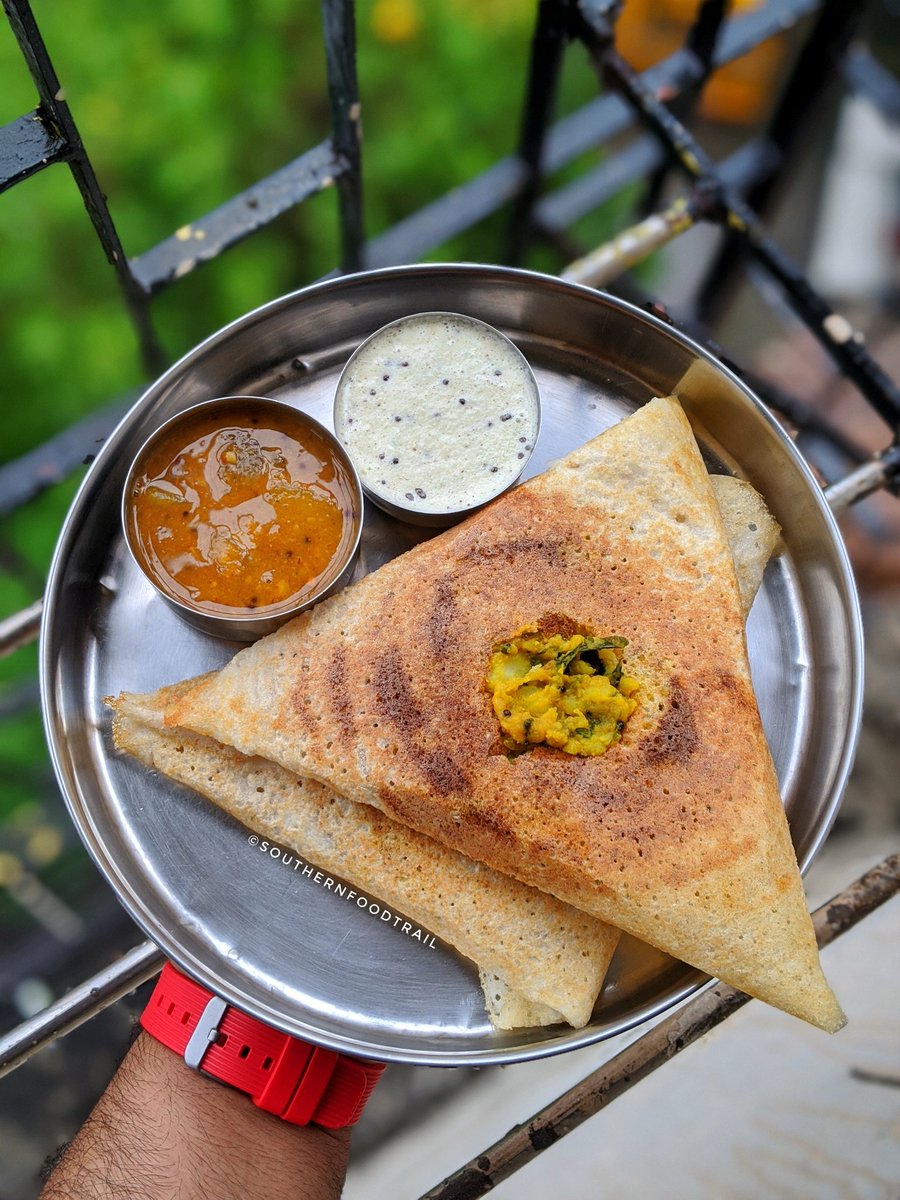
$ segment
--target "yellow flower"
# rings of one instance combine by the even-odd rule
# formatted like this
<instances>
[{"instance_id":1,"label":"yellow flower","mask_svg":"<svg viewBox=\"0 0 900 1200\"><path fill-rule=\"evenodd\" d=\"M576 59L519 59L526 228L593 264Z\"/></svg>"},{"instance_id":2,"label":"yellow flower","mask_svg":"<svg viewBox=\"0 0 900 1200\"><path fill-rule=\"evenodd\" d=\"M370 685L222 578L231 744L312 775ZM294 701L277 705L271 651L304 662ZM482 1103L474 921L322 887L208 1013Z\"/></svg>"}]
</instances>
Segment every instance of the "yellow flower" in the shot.
<instances>
[{"instance_id":1,"label":"yellow flower","mask_svg":"<svg viewBox=\"0 0 900 1200\"><path fill-rule=\"evenodd\" d=\"M371 27L374 34L380 41L393 44L409 41L417 35L421 28L421 18L416 0L377 0L371 15Z\"/></svg>"}]
</instances>

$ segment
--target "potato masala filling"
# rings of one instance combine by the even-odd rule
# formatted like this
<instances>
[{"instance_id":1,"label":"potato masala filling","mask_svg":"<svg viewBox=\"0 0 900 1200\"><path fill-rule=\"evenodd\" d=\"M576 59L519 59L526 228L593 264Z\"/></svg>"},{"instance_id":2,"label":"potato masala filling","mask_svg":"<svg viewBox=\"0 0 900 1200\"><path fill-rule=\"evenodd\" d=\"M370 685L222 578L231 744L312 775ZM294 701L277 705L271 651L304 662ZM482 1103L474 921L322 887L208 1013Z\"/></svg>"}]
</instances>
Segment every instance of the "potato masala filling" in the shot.
<instances>
[{"instance_id":1,"label":"potato masala filling","mask_svg":"<svg viewBox=\"0 0 900 1200\"><path fill-rule=\"evenodd\" d=\"M638 681L624 672L622 661L627 640L620 636L604 636L545 634L532 627L525 627L495 647L489 662L486 683L492 697L492 707L502 729L501 741L508 752L517 753L541 743L574 755L600 755L620 739L626 722L637 706Z\"/></svg>"}]
</instances>

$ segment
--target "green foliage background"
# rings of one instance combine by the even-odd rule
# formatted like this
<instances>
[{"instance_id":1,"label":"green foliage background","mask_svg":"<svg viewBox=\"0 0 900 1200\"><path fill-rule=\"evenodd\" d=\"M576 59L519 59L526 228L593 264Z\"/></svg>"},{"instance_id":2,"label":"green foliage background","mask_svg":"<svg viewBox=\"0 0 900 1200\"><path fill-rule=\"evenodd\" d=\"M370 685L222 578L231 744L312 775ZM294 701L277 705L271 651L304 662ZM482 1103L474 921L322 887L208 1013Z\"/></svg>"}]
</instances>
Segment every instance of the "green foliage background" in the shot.
<instances>
[{"instance_id":1,"label":"green foliage background","mask_svg":"<svg viewBox=\"0 0 900 1200\"><path fill-rule=\"evenodd\" d=\"M326 138L330 129L319 4L314 0L81 0L76 4L34 0L34 12L128 255L137 255ZM359 85L363 112L366 227L370 237L515 149L536 5L515 0L361 0L357 7ZM114 274L103 254L67 167L58 164L0 195L0 337L5 421L0 463L16 458L85 414L147 382ZM235 317L332 269L338 261L336 195L330 190L307 202L214 262L175 284L154 301L154 318L171 360ZM23 916L1 886L22 864L40 873L64 899L77 903L92 873L61 814L46 759L33 690L36 655L32 646L0 664L0 873L0 919L18 925ZM15 612L40 594L52 547L78 479L59 484L6 519L0 534L0 617ZM0 21L0 125L34 109L37 98L12 32ZM434 260L501 261L506 227L501 215L435 251ZM566 112L596 94L596 83L579 49L566 57L560 109ZM585 223L587 242L598 240L607 219L602 214ZM530 265L552 270L561 265L550 252L539 251Z\"/></svg>"}]
</instances>

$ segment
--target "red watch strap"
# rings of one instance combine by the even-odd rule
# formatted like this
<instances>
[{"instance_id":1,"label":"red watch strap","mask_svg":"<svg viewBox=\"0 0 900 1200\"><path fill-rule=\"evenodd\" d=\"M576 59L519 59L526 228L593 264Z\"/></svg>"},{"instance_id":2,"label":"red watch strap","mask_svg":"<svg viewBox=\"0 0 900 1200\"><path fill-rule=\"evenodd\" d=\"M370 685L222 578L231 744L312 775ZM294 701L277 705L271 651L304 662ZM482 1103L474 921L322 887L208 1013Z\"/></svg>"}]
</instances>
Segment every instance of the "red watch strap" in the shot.
<instances>
[{"instance_id":1,"label":"red watch strap","mask_svg":"<svg viewBox=\"0 0 900 1200\"><path fill-rule=\"evenodd\" d=\"M277 1030L231 1006L167 963L139 1021L147 1032L169 1048L184 1056L188 1065L248 1093L256 1105L296 1125L314 1123L331 1129L355 1125L385 1066L381 1063L358 1059L309 1044Z\"/></svg>"}]
</instances>

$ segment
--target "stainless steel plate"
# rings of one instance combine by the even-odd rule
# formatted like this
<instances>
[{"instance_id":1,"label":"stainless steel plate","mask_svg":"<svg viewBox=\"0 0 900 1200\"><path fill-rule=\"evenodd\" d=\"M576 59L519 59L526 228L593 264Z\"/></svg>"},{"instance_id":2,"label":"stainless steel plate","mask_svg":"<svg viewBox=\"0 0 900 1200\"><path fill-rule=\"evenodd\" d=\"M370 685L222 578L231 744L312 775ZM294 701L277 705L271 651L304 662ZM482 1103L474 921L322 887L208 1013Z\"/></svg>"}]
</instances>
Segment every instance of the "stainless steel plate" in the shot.
<instances>
[{"instance_id":1,"label":"stainless steel plate","mask_svg":"<svg viewBox=\"0 0 900 1200\"><path fill-rule=\"evenodd\" d=\"M605 295L544 276L502 268L453 265L400 268L346 277L284 297L236 321L187 355L152 386L104 445L72 507L51 569L42 635L42 692L47 734L61 786L87 847L133 917L174 961L234 1003L290 1033L375 1058L447 1065L512 1061L580 1046L623 1030L669 1006L705 981L701 974L625 937L590 1025L580 1032L561 1028L500 1034L490 1030L473 966L440 944L435 949L325 888L292 859L279 858L211 804L113 752L104 696L123 690L143 691L222 665L237 648L195 632L163 604L126 554L118 524L119 494L129 462L149 431L179 410L214 395L267 394L299 406L330 427L335 380L352 350L378 327L410 313L438 308L470 315L497 326L519 346L535 370L542 393L543 427L529 470L532 474L654 396L678 390L697 426L710 466L738 471L761 491L784 529L784 548L770 564L747 627L756 687L801 866L807 867L834 818L856 744L861 695L861 629L855 591L845 552L820 490L786 435L756 399L706 352L656 319ZM428 534L369 508L358 573L368 572Z\"/></svg>"}]
</instances>

